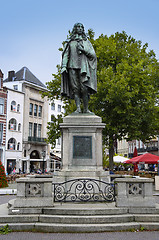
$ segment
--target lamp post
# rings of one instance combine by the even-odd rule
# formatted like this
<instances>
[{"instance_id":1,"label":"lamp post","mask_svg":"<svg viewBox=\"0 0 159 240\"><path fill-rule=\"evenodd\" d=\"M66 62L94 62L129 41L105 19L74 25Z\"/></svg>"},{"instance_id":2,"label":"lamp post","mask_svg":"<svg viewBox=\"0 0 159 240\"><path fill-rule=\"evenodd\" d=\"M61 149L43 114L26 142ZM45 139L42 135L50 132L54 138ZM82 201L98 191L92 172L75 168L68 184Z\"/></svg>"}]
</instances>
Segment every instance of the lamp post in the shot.
<instances>
[{"instance_id":1,"label":"lamp post","mask_svg":"<svg viewBox=\"0 0 159 240\"><path fill-rule=\"evenodd\" d=\"M42 151L43 163L43 175L45 173L44 160L46 155L46 151Z\"/></svg>"}]
</instances>

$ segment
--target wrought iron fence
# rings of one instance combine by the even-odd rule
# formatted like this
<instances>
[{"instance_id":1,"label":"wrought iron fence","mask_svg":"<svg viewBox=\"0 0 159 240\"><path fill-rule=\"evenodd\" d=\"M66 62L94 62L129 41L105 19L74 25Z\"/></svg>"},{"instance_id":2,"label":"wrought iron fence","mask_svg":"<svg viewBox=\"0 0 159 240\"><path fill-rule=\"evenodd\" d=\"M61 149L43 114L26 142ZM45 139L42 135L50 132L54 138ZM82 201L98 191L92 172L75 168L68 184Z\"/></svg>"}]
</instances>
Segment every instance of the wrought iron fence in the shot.
<instances>
[{"instance_id":1,"label":"wrought iron fence","mask_svg":"<svg viewBox=\"0 0 159 240\"><path fill-rule=\"evenodd\" d=\"M95 179L88 179L84 178L82 179L74 179L61 183L55 183L53 184L54 194L54 202L89 202L87 201L94 202L100 202L104 201L107 202L111 202L115 201L115 188L114 184L107 183L103 181Z\"/></svg>"}]
</instances>

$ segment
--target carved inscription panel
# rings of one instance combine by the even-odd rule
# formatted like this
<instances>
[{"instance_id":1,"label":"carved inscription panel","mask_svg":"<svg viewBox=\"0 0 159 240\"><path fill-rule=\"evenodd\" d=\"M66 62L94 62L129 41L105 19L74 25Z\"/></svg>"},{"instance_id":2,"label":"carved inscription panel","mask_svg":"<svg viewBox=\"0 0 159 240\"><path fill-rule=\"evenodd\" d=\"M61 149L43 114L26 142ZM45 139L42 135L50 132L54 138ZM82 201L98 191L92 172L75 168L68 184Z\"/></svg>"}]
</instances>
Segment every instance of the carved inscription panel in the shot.
<instances>
[{"instance_id":1,"label":"carved inscription panel","mask_svg":"<svg viewBox=\"0 0 159 240\"><path fill-rule=\"evenodd\" d=\"M78 159L92 159L92 136L73 136L73 158Z\"/></svg>"}]
</instances>

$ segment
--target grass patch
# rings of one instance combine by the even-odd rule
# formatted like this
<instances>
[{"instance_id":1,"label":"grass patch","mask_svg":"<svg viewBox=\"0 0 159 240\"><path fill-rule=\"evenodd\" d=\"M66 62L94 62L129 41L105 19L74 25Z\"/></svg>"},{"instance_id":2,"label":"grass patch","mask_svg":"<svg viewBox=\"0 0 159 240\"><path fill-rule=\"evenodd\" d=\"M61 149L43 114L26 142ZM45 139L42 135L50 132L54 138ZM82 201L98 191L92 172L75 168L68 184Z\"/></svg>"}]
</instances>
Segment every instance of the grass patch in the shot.
<instances>
[{"instance_id":1,"label":"grass patch","mask_svg":"<svg viewBox=\"0 0 159 240\"><path fill-rule=\"evenodd\" d=\"M4 235L10 233L11 231L9 228L8 224L4 226L5 227L0 228L0 234Z\"/></svg>"}]
</instances>

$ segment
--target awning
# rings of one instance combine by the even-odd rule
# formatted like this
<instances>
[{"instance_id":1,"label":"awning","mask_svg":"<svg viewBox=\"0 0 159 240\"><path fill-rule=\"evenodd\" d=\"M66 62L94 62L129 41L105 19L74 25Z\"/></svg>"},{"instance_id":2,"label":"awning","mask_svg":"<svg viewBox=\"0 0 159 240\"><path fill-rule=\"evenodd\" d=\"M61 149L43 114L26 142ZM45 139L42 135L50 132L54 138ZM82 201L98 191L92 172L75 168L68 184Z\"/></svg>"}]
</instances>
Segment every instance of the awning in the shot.
<instances>
[{"instance_id":1,"label":"awning","mask_svg":"<svg viewBox=\"0 0 159 240\"><path fill-rule=\"evenodd\" d=\"M27 160L34 162L42 162L43 160L43 159L22 159L22 161L29 161ZM46 159L44 159L44 161L46 161Z\"/></svg>"},{"instance_id":2,"label":"awning","mask_svg":"<svg viewBox=\"0 0 159 240\"><path fill-rule=\"evenodd\" d=\"M158 164L159 158L159 156L153 154L147 153L144 154L125 161L124 163L129 163L130 165L130 163L134 164L138 164L142 162L148 164Z\"/></svg>"}]
</instances>

